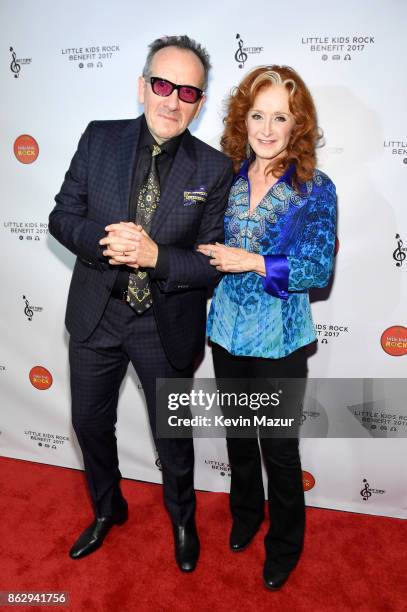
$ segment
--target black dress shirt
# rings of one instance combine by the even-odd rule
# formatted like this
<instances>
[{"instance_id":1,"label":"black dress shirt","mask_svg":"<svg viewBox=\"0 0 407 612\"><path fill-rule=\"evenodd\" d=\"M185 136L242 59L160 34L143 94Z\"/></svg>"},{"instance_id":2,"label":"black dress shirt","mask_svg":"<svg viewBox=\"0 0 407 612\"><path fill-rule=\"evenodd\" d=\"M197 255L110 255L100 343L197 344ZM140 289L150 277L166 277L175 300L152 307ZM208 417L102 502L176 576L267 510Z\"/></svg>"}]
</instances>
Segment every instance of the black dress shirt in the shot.
<instances>
[{"instance_id":1,"label":"black dress shirt","mask_svg":"<svg viewBox=\"0 0 407 612\"><path fill-rule=\"evenodd\" d=\"M138 144L129 202L129 221L135 222L137 210L137 206L138 194L148 175L151 161L151 146L157 143L148 128L144 114L142 118L140 135ZM182 134L160 145L161 151L157 158L157 169L160 185L160 191L163 192L174 159L183 138ZM157 262L155 269L147 269L151 278L162 279L166 279L168 268L168 263L163 253L159 251ZM115 289L126 290L128 285L129 275L129 268L123 265L119 271L114 287Z\"/></svg>"}]
</instances>

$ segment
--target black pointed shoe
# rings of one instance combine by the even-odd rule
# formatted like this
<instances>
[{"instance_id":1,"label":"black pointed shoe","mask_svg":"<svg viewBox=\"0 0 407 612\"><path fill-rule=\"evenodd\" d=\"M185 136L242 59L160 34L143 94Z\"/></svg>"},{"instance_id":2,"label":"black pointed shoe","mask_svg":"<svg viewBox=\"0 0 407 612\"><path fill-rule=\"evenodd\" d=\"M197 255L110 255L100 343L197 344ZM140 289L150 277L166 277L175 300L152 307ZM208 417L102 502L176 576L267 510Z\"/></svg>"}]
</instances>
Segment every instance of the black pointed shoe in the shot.
<instances>
[{"instance_id":1,"label":"black pointed shoe","mask_svg":"<svg viewBox=\"0 0 407 612\"><path fill-rule=\"evenodd\" d=\"M180 570L184 572L190 572L194 571L199 557L200 549L200 545L195 522L192 518L185 526L177 525L173 524L173 528L175 549L175 556L177 564Z\"/></svg>"},{"instance_id":2,"label":"black pointed shoe","mask_svg":"<svg viewBox=\"0 0 407 612\"><path fill-rule=\"evenodd\" d=\"M260 527L261 523L257 526L254 530L248 531L239 526L234 520L230 534L229 540L229 544L230 548L233 552L240 552L246 549L249 545L257 533Z\"/></svg>"},{"instance_id":3,"label":"black pointed shoe","mask_svg":"<svg viewBox=\"0 0 407 612\"><path fill-rule=\"evenodd\" d=\"M94 522L86 528L74 544L69 553L69 556L73 559L80 559L94 552L101 547L105 538L113 525L121 525L127 521L128 517L127 503L122 511L112 516L99 517L95 518Z\"/></svg>"},{"instance_id":4,"label":"black pointed shoe","mask_svg":"<svg viewBox=\"0 0 407 612\"><path fill-rule=\"evenodd\" d=\"M272 569L270 563L266 561L264 565L263 574L264 583L267 588L274 591L278 590L284 585L288 578L291 572L290 571L278 570Z\"/></svg>"}]
</instances>

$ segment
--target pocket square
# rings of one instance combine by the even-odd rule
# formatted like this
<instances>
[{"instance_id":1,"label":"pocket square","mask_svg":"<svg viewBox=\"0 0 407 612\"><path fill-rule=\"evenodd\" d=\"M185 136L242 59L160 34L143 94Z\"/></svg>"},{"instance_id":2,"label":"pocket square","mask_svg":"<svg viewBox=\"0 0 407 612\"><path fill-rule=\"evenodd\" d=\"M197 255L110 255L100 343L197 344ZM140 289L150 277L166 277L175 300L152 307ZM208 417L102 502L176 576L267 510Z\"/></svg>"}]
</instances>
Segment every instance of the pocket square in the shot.
<instances>
[{"instance_id":1,"label":"pocket square","mask_svg":"<svg viewBox=\"0 0 407 612\"><path fill-rule=\"evenodd\" d=\"M204 187L199 188L199 190L189 191L184 191L184 203L183 201L184 206L188 206L195 205L202 202L206 201L208 194Z\"/></svg>"}]
</instances>

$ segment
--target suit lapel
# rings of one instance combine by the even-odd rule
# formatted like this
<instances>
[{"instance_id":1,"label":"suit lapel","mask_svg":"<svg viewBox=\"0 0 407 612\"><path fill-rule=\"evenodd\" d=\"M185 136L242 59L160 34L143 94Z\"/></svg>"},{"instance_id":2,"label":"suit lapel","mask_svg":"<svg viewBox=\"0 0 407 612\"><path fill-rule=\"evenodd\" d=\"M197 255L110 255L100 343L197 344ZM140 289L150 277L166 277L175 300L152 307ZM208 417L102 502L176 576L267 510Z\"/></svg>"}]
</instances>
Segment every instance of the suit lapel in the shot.
<instances>
[{"instance_id":1,"label":"suit lapel","mask_svg":"<svg viewBox=\"0 0 407 612\"><path fill-rule=\"evenodd\" d=\"M129 208L129 201L132 177L135 163L136 154L140 132L141 116L135 120L130 122L119 138L117 144L117 157L120 200L120 215L118 220L128 220Z\"/></svg>"},{"instance_id":2,"label":"suit lapel","mask_svg":"<svg viewBox=\"0 0 407 612\"><path fill-rule=\"evenodd\" d=\"M162 225L173 208L182 202L182 198L190 177L196 168L196 158L193 138L187 129L180 145L168 176L166 182L165 188L161 194L159 205L152 221L151 236L154 240Z\"/></svg>"}]
</instances>

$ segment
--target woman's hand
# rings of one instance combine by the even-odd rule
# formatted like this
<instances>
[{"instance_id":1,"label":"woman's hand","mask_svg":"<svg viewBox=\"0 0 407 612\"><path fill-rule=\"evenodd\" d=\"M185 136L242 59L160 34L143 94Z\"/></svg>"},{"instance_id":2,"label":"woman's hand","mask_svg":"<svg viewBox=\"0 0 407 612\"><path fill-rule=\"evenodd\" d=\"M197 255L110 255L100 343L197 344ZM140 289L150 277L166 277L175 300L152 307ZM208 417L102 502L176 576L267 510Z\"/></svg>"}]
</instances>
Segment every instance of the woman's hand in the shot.
<instances>
[{"instance_id":1,"label":"woman's hand","mask_svg":"<svg viewBox=\"0 0 407 612\"><path fill-rule=\"evenodd\" d=\"M228 273L235 273L248 272L252 271L265 276L265 269L264 258L260 255L253 253L241 248L231 247L218 243L213 244L203 244L198 246L197 251L211 258L209 262L212 266L215 266L218 271Z\"/></svg>"}]
</instances>

